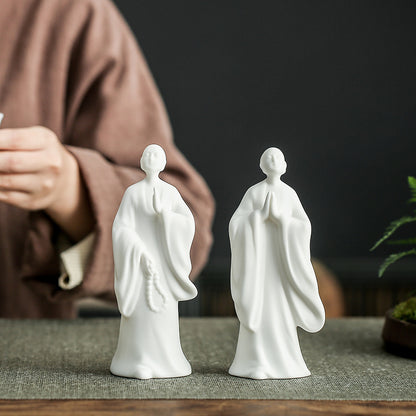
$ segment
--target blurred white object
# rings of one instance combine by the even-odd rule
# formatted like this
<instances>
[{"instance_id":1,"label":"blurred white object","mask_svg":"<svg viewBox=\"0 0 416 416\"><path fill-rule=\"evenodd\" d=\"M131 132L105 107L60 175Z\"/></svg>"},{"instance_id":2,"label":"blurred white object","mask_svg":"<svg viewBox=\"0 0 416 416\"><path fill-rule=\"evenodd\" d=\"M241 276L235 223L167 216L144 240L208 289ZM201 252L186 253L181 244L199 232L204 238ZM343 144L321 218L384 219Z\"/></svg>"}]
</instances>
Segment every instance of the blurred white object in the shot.
<instances>
[{"instance_id":1,"label":"blurred white object","mask_svg":"<svg viewBox=\"0 0 416 416\"><path fill-rule=\"evenodd\" d=\"M236 311L240 324L238 343L234 360L229 370L230 375L256 379L305 377L311 374L302 357L297 334L298 326L309 332L317 332L323 327L325 320L325 313L318 291L317 281L310 260L310 247L311 225L295 191L279 179L286 171L286 164L283 153L278 148L269 148L263 153L259 165L268 178L248 189L230 222L229 231L232 255L231 268L231 289Z\"/></svg>"},{"instance_id":2,"label":"blurred white object","mask_svg":"<svg viewBox=\"0 0 416 416\"><path fill-rule=\"evenodd\" d=\"M189 279L191 269L190 250L195 230L194 218L176 188L159 179L159 174L165 167L166 157L162 148L157 145L150 145L144 150L140 163L146 174L145 179L129 187L125 193L113 224L113 248L115 267L115 290L119 309L122 315L117 349L111 364L110 370L114 375L143 379L177 377L191 375L191 367L184 355L180 343L178 313L178 301L188 300L197 296L197 290Z\"/></svg>"},{"instance_id":3,"label":"blurred white object","mask_svg":"<svg viewBox=\"0 0 416 416\"><path fill-rule=\"evenodd\" d=\"M2 113L0 113L0 126L2 122L2 121L4 117L4 114Z\"/></svg>"}]
</instances>

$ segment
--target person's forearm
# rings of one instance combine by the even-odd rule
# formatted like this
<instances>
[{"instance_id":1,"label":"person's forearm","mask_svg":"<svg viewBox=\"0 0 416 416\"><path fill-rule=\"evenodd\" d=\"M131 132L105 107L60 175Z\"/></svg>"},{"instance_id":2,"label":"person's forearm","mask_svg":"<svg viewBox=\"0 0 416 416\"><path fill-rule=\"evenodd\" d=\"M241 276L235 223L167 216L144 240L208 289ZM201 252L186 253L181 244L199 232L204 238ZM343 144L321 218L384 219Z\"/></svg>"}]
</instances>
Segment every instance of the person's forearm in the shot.
<instances>
[{"instance_id":1,"label":"person's forearm","mask_svg":"<svg viewBox=\"0 0 416 416\"><path fill-rule=\"evenodd\" d=\"M78 242L90 233L94 226L94 217L86 188L79 170L78 164L75 158L71 153L67 152L67 156L64 162L66 165L64 170L67 170L66 179L61 192L61 197L55 201L52 205L46 208L45 211L51 218L74 242Z\"/></svg>"}]
</instances>

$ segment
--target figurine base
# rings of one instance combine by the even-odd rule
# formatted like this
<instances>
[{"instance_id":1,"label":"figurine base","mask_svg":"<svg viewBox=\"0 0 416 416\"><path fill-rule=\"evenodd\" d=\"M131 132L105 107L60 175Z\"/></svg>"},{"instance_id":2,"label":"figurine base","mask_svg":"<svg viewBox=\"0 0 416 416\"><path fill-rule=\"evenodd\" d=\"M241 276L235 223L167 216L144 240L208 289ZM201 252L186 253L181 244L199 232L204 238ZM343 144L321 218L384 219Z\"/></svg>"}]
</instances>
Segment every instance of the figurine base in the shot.
<instances>
[{"instance_id":1,"label":"figurine base","mask_svg":"<svg viewBox=\"0 0 416 416\"><path fill-rule=\"evenodd\" d=\"M240 373L231 369L230 368L229 373L229 374L236 377L252 379L256 380L275 379L285 379L304 378L310 376L311 374L308 370L308 372L303 374L289 375L272 375L268 374L260 369L258 369L245 373Z\"/></svg>"},{"instance_id":2,"label":"figurine base","mask_svg":"<svg viewBox=\"0 0 416 416\"><path fill-rule=\"evenodd\" d=\"M160 379L177 378L189 376L193 373L190 367L189 370L180 373L160 374L154 374L152 370L144 366L138 366L134 372L122 372L115 370L117 369L110 368L110 372L114 375L120 377L127 378L131 378L143 380L154 379Z\"/></svg>"}]
</instances>

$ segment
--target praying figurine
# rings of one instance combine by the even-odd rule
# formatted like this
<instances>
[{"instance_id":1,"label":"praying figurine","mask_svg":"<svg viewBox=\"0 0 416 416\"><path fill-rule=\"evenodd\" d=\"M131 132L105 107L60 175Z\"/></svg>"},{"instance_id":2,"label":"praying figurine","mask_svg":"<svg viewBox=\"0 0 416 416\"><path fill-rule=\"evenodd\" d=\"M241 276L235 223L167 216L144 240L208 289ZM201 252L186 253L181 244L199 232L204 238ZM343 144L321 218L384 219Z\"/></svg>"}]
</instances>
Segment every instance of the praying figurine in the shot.
<instances>
[{"instance_id":1,"label":"praying figurine","mask_svg":"<svg viewBox=\"0 0 416 416\"><path fill-rule=\"evenodd\" d=\"M195 225L193 215L175 187L161 180L158 175L166 166L166 154L160 146L153 144L145 148L140 161L141 168L146 174L145 179L131 186L126 190L113 224L112 234L115 269L115 291L121 318L118 345L109 370L115 375L141 379L178 377L190 375L192 371L190 364L185 357L180 344L178 309L178 301L188 300L197 296L197 289L189 279L191 269L190 250L195 230Z\"/></svg>"},{"instance_id":2,"label":"praying figurine","mask_svg":"<svg viewBox=\"0 0 416 416\"><path fill-rule=\"evenodd\" d=\"M268 178L248 189L235 213L230 220L229 231L232 255L231 264L231 290L237 315L241 323L235 357L229 371L231 375L255 379L278 379L303 377L311 375L303 359L297 334L298 326L309 332L317 332L323 327L325 320L324 308L319 296L316 278L310 259L310 247L311 225L295 191L281 180L281 176L286 172L286 164L283 153L278 149L273 147L266 150L261 157L260 167Z\"/></svg>"}]
</instances>

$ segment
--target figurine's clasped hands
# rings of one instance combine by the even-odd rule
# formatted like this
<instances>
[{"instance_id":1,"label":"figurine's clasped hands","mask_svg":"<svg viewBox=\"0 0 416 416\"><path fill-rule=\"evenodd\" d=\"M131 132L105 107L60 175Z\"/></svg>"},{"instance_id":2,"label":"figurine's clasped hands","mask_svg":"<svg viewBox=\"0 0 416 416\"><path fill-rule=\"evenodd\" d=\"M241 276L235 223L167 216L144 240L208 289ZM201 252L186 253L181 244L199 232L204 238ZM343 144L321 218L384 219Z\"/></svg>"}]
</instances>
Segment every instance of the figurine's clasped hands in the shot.
<instances>
[{"instance_id":1,"label":"figurine's clasped hands","mask_svg":"<svg viewBox=\"0 0 416 416\"><path fill-rule=\"evenodd\" d=\"M270 219L277 224L281 219L282 218L282 214L281 210L278 209L278 205L276 199L276 197L274 193L271 193L270 200L270 206L269 211L270 215Z\"/></svg>"},{"instance_id":2,"label":"figurine's clasped hands","mask_svg":"<svg viewBox=\"0 0 416 416\"><path fill-rule=\"evenodd\" d=\"M272 193L268 192L264 203L262 209L261 207L260 213L262 220L265 221L268 219L269 219L270 213L270 204L271 194Z\"/></svg>"},{"instance_id":3,"label":"figurine's clasped hands","mask_svg":"<svg viewBox=\"0 0 416 416\"><path fill-rule=\"evenodd\" d=\"M163 207L161 202L159 193L157 192L155 188L153 190L153 208L157 215L161 215L163 211Z\"/></svg>"},{"instance_id":4,"label":"figurine's clasped hands","mask_svg":"<svg viewBox=\"0 0 416 416\"><path fill-rule=\"evenodd\" d=\"M260 209L261 214L261 218L265 221L269 219L275 223L278 224L278 223L281 219L282 214L278 208L277 202L276 201L276 197L274 193L269 191L267 194L265 201L261 210Z\"/></svg>"}]
</instances>

